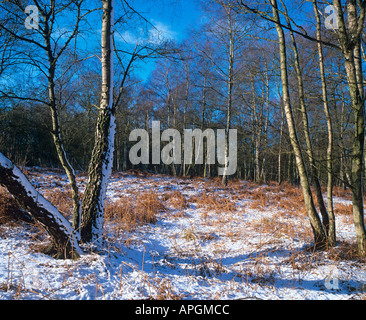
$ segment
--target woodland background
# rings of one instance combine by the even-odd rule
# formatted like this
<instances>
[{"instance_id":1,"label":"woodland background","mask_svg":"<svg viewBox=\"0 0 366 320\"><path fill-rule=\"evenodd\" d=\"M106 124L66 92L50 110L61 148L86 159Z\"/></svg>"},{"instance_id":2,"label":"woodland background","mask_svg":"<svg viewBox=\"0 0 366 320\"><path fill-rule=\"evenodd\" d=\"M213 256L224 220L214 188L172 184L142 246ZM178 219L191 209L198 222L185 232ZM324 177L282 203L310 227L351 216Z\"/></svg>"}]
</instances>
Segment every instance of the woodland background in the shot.
<instances>
[{"instance_id":1,"label":"woodland background","mask_svg":"<svg viewBox=\"0 0 366 320\"><path fill-rule=\"evenodd\" d=\"M131 57L135 57L124 88L124 93L117 106L116 113L117 128L114 166L115 170L137 169L129 163L129 149L134 143L129 142L129 133L136 128L149 129L152 120L162 121L162 128L173 128L183 132L184 128L215 129L225 128L228 96L228 82L232 81L232 118L231 127L238 130L238 169L236 178L258 181L286 181L297 184L299 179L289 138L283 109L277 38L273 24L252 15L245 15L231 11L229 15L217 1L205 1L201 9L206 22L190 32L190 36L181 43L165 42L163 33L158 36L157 44L147 43L137 44L136 49L129 52L131 45L122 39L118 44L120 60L116 60L115 73L116 79L121 79ZM0 151L22 166L61 167L51 136L51 117L48 105L39 102L48 98L47 80L41 71L43 55L6 36L3 32L2 40L0 131ZM70 161L75 169L87 171L94 140L94 132L100 99L101 81L98 58L84 48L70 45L59 63L60 70L56 78L56 94L64 145ZM334 136L333 170L336 184L344 186L346 182L350 182L350 153L353 129L350 102L342 54L334 48L324 47L324 59ZM309 41L300 36L295 36L303 78L304 93L314 156L322 182L327 178L326 160L328 138L323 103L316 42ZM299 90L294 60L293 45L288 42L288 58L290 86L298 135L304 149L306 149L302 116L299 105ZM287 3L291 12L295 11L308 33L314 35L316 26L307 16L312 15L311 4ZM216 166L195 166L186 168L180 167L175 170L177 175L206 176L216 176L217 170ZM132 28L146 28L146 21L142 21L138 13L127 11L128 18L125 22ZM155 68L147 80L138 77L141 60L154 62ZM161 166L139 167L139 169L173 174L171 167ZM229 47L231 39L233 48L232 75L228 74L230 59ZM333 31L324 29L321 34L330 42L334 36ZM93 29L80 32L77 37L93 37ZM232 29L227 23L232 20ZM115 31L120 35L123 30Z\"/></svg>"}]
</instances>

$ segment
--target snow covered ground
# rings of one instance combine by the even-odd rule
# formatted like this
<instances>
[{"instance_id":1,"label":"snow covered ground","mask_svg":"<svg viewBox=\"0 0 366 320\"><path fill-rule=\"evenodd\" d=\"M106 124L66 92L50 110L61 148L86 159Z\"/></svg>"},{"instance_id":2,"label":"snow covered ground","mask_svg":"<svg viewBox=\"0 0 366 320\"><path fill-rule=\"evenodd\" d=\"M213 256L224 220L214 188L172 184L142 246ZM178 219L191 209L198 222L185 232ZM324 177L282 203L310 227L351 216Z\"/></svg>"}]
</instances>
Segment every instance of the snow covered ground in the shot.
<instances>
[{"instance_id":1,"label":"snow covered ground","mask_svg":"<svg viewBox=\"0 0 366 320\"><path fill-rule=\"evenodd\" d=\"M135 230L125 231L109 221L105 224L106 234L105 249L98 254L88 253L76 261L59 261L45 255L36 250L45 241L36 227L21 225L0 225L0 299L40 299L75 300L188 299L192 300L209 299L274 299L317 300L366 299L366 262L347 257L346 248L350 248L355 239L351 218L341 214L337 218L339 247L328 252L310 252L308 246L312 239L307 217L277 207L276 202L285 200L285 194L281 194L279 187L259 186L242 181L225 188L220 187L215 181L178 179L159 175L144 176L124 174L115 174L109 184L108 197L111 203L147 192L155 192L167 209L159 214L156 224L143 224ZM33 184L43 193L52 190L68 190L66 176L49 171L31 170L29 176ZM178 191L187 201L185 206L179 207L168 195ZM255 204L255 195L262 192L268 196L261 206ZM85 185L85 177L78 177L82 189ZM337 198L335 202L347 204L345 199ZM267 199L276 199L269 203Z\"/></svg>"}]
</instances>

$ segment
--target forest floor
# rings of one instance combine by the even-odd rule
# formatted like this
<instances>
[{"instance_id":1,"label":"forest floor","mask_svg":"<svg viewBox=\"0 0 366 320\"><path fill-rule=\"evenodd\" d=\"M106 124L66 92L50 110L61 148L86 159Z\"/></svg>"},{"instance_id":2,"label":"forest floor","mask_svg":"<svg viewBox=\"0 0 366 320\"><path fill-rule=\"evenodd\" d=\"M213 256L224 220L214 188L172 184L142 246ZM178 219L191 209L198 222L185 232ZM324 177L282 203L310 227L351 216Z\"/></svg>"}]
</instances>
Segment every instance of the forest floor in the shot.
<instances>
[{"instance_id":1,"label":"forest floor","mask_svg":"<svg viewBox=\"0 0 366 320\"><path fill-rule=\"evenodd\" d=\"M327 251L315 251L311 250L312 235L309 222L304 211L301 190L286 184L280 186L275 183L260 185L243 181L230 181L228 187L222 187L217 179L181 179L158 175L147 175L132 173L115 173L109 185L105 224L105 248L99 253L88 252L78 260L56 260L42 253L42 249L47 246L48 238L38 227L13 220L6 214L6 203L0 202L0 300L22 299L95 300L167 299L212 300L256 299L265 300L272 299L319 300L366 299L366 261L358 259L355 241L350 194L340 189L335 189L338 246ZM71 205L66 176L56 171L34 168L26 172L33 185L70 219ZM81 192L85 188L86 176L78 176ZM2 190L2 199L6 199L6 193Z\"/></svg>"}]
</instances>

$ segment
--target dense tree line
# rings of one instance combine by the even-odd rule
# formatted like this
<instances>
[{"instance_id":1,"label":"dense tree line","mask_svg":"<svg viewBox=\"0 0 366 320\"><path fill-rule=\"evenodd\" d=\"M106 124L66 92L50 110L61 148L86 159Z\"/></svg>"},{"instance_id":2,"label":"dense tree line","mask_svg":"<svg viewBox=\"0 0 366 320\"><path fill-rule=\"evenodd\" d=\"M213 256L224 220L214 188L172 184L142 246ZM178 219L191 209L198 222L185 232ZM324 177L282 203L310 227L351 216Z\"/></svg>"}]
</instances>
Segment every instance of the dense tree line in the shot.
<instances>
[{"instance_id":1,"label":"dense tree line","mask_svg":"<svg viewBox=\"0 0 366 320\"><path fill-rule=\"evenodd\" d=\"M129 149L134 144L128 141L131 130L138 128L148 128L152 120L159 120L165 128L175 128L181 131L186 128L225 128L228 99L228 83L232 83L231 100L231 127L238 130L239 154L237 177L259 181L287 181L298 184L299 178L290 146L281 97L279 60L275 35L270 25L264 25L254 17L248 17L233 10L229 12L213 1L204 14L208 22L192 32L192 36L181 44L171 43L167 44L173 53L156 60L156 68L146 82L130 77L122 100L117 107L117 132L114 169L125 170L133 167L129 161ZM77 169L86 171L91 154L100 88L100 75L87 60L72 67L69 75L65 75L55 84L61 129L65 147L72 163ZM49 114L43 105L36 101L22 101L3 96L3 107L1 111L2 138L0 146L1 151L8 154L17 163L30 166L38 165L55 167L60 166L50 139L51 132ZM328 99L331 105L335 139L334 170L339 176L335 183L345 186L350 180L350 136L352 132L348 93L342 58L334 48L324 49ZM297 36L297 48L303 81L303 96L308 114L314 159L317 163L320 179L325 180L327 176L326 161L326 117L319 103L322 99L316 44ZM292 45L288 44L290 89L296 99L300 99ZM217 168L199 165L177 170L177 174L213 176L217 173ZM306 150L302 116L299 105L294 114L300 140ZM230 53L226 50L231 39L233 44L232 80L228 74ZM24 86L25 96L34 95L35 83ZM230 18L237 25L234 37L230 39L229 31ZM163 166L147 168L140 166L144 170L173 172ZM48 94L40 90L40 101ZM329 36L329 32L323 30L324 36Z\"/></svg>"}]
</instances>

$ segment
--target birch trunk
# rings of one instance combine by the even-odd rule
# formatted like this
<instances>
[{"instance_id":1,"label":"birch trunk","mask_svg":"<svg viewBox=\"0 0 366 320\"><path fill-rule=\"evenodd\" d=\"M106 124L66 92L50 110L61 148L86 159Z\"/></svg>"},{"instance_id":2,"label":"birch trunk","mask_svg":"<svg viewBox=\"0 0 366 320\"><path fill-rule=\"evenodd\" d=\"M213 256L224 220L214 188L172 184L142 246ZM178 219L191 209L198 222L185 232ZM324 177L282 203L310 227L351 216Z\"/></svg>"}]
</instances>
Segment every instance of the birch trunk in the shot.
<instances>
[{"instance_id":1,"label":"birch trunk","mask_svg":"<svg viewBox=\"0 0 366 320\"><path fill-rule=\"evenodd\" d=\"M52 27L50 28L54 23L54 15L47 15L43 13L45 21L45 26L43 31L45 42L45 49L47 56L49 65L48 70L48 93L49 105L51 113L52 123L52 129L51 133L58 157L62 166L66 173L68 178L72 196L73 204L73 225L74 229L78 229L79 225L80 214L81 206L79 194L79 190L77 185L75 172L67 157L64 147L63 140L61 136L61 131L59 119L57 103L55 91L55 76L57 60L53 51L51 43ZM51 7L50 12L54 13L56 9L55 6L55 1L51 1ZM79 8L78 19L79 22L80 8Z\"/></svg>"},{"instance_id":2,"label":"birch trunk","mask_svg":"<svg viewBox=\"0 0 366 320\"><path fill-rule=\"evenodd\" d=\"M365 106L362 76L362 63L360 57L361 34L364 28L366 5L366 1L349 0L347 4L348 18L348 28L346 28L342 5L340 0L334 0L334 4L338 10L339 29L338 34L340 46L345 59L345 66L349 90L351 98L354 117L354 130L353 149L351 158L352 164L351 180L352 190L353 216L356 233L358 248L358 252L361 257L366 257L366 231L364 218L363 197L363 173L364 165L363 161L365 140Z\"/></svg>"},{"instance_id":3,"label":"birch trunk","mask_svg":"<svg viewBox=\"0 0 366 320\"><path fill-rule=\"evenodd\" d=\"M68 160L68 158L64 148L63 141L61 137L61 130L60 126L55 94L54 73L55 72L54 67L51 67L49 71L49 104L51 112L52 124L52 129L51 133L57 153L59 159L62 166L66 173L68 178L72 196L73 204L73 226L75 230L79 228L79 224L81 209L81 204L79 194L79 190L77 184L75 171ZM50 58L52 62L52 58L50 57Z\"/></svg>"},{"instance_id":4,"label":"birch trunk","mask_svg":"<svg viewBox=\"0 0 366 320\"><path fill-rule=\"evenodd\" d=\"M317 1L314 0L313 5L317 23L317 33L318 47L319 65L322 84L322 96L327 123L328 137L327 162L327 174L328 178L327 187L327 206L329 217L329 226L325 226L328 234L328 245L334 247L336 244L336 226L334 210L333 201L333 134L333 127L330 112L328 101L327 88L323 52L323 48L321 42L321 21L320 16L317 5Z\"/></svg>"},{"instance_id":5,"label":"birch trunk","mask_svg":"<svg viewBox=\"0 0 366 320\"><path fill-rule=\"evenodd\" d=\"M280 24L280 19L278 9L277 0L271 0L273 12L273 18L275 22L279 40L280 61L281 67L281 75L283 98L285 113L289 130L289 134L293 150L303 192L306 210L313 230L315 247L320 248L324 247L326 243L326 235L323 228L322 223L316 209L312 196L309 182L304 160L300 146L294 121L290 99L287 65L286 43L284 31Z\"/></svg>"},{"instance_id":6,"label":"birch trunk","mask_svg":"<svg viewBox=\"0 0 366 320\"><path fill-rule=\"evenodd\" d=\"M319 178L318 169L316 164L311 140L310 135L309 122L305 100L305 93L303 80L303 76L300 63L300 59L297 46L296 40L293 32L291 27L291 23L287 11L285 4L284 9L287 23L290 28L290 35L293 43L294 59L295 69L297 78L299 94L299 100L300 110L302 117L304 130L304 135L307 148L307 155L309 160L311 176L313 180L315 189L316 196L318 201L319 208L322 218L322 222L326 232L328 235L329 223L329 217L324 201L321 188L321 184ZM281 0L282 4L284 2Z\"/></svg>"},{"instance_id":7,"label":"birch trunk","mask_svg":"<svg viewBox=\"0 0 366 320\"><path fill-rule=\"evenodd\" d=\"M258 183L260 183L261 178L260 175L260 160L259 160L261 144L262 122L262 115L258 116L256 103L255 84L255 76L253 76L251 85L252 91L252 112L253 134L253 142L254 154L253 158L254 168L253 167L254 173L254 181Z\"/></svg>"},{"instance_id":8,"label":"birch trunk","mask_svg":"<svg viewBox=\"0 0 366 320\"><path fill-rule=\"evenodd\" d=\"M283 119L283 109L281 106L281 117L280 134L279 146L278 159L278 184L281 185L282 183L282 177L281 173L282 169L282 149L283 131L284 122Z\"/></svg>"},{"instance_id":9,"label":"birch trunk","mask_svg":"<svg viewBox=\"0 0 366 320\"><path fill-rule=\"evenodd\" d=\"M102 0L103 6L102 39L102 92L95 138L95 143L88 172L88 181L85 192L82 206L81 227L80 231L83 242L92 242L97 245L101 244L103 233L105 203L107 186L109 181L112 169L113 161L115 130L115 108L113 100L113 24L113 0Z\"/></svg>"},{"instance_id":10,"label":"birch trunk","mask_svg":"<svg viewBox=\"0 0 366 320\"><path fill-rule=\"evenodd\" d=\"M267 146L268 144L269 121L270 111L270 89L269 74L268 65L266 61L265 62L266 69L265 78L265 84L266 90L265 88L266 96L266 104L267 108L265 121L264 126L264 145ZM267 177L265 169L266 167L266 152L264 152L263 156L261 173L261 177L262 181L267 181Z\"/></svg>"},{"instance_id":11,"label":"birch trunk","mask_svg":"<svg viewBox=\"0 0 366 320\"><path fill-rule=\"evenodd\" d=\"M228 17L229 21L229 57L228 80L228 89L227 112L226 136L225 141L225 166L224 173L222 179L222 184L227 186L228 182L228 178L227 173L228 168L229 150L229 134L231 126L231 116L233 100L234 75L234 38L233 29L232 23L233 23L231 15L229 13Z\"/></svg>"}]
</instances>

